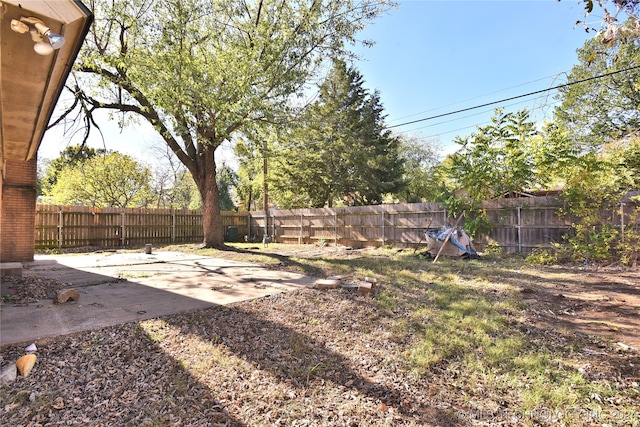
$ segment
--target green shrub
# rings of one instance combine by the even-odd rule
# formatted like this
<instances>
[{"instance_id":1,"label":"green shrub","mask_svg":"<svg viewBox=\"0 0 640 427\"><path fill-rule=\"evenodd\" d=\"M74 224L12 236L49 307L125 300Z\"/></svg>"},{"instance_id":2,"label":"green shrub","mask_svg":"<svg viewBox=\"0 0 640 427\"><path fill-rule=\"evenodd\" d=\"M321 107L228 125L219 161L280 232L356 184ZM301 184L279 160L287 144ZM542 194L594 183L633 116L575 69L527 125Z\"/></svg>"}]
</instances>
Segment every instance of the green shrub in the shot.
<instances>
[{"instance_id":1,"label":"green shrub","mask_svg":"<svg viewBox=\"0 0 640 427\"><path fill-rule=\"evenodd\" d=\"M575 262L582 262L585 261L576 256L571 247L566 243L561 244L559 243L552 243L550 247L541 247L533 249L530 254L526 256L526 261L531 264L542 265L546 265L561 264Z\"/></svg>"},{"instance_id":2,"label":"green shrub","mask_svg":"<svg viewBox=\"0 0 640 427\"><path fill-rule=\"evenodd\" d=\"M483 252L484 254L497 255L501 255L504 253L504 249L498 244L494 242L491 242L484 246Z\"/></svg>"}]
</instances>

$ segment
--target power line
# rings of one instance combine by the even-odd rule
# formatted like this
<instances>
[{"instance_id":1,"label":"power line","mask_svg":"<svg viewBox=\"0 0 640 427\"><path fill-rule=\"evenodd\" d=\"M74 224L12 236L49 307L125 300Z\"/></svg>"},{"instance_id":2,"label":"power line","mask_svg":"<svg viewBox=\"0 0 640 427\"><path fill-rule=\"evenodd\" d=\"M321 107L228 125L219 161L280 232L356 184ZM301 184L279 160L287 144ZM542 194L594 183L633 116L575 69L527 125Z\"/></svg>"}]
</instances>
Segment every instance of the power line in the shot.
<instances>
[{"instance_id":1,"label":"power line","mask_svg":"<svg viewBox=\"0 0 640 427\"><path fill-rule=\"evenodd\" d=\"M438 118L456 114L505 102L516 99L530 96L562 88L589 81L594 80L640 68L640 64L632 67L579 80L532 92L507 98L500 100L487 103L454 111L424 118L386 127L386 129L390 129L408 125Z\"/></svg>"},{"instance_id":2,"label":"power line","mask_svg":"<svg viewBox=\"0 0 640 427\"><path fill-rule=\"evenodd\" d=\"M482 111L443 121L429 124L415 128L399 131L395 131L399 134L408 134L420 130L431 127L439 126L445 124L470 118L476 116L486 114L491 111L490 109ZM446 130L442 132L438 132L437 134L426 136L429 137L433 137L454 132L459 130L476 127L482 124L490 123L490 121L485 121L485 122L473 124L452 130ZM522 100L508 104L505 104L504 107L509 107L539 100L545 98L545 95L541 95L531 100ZM561 101L554 101L534 108L530 110L531 112L556 104Z\"/></svg>"},{"instance_id":3,"label":"power line","mask_svg":"<svg viewBox=\"0 0 640 427\"><path fill-rule=\"evenodd\" d=\"M488 109L476 112L458 117L449 119L435 123L428 124L417 128L406 131L400 131L400 133L413 131L414 130L424 129L424 128L437 126L457 121L464 120L476 116L485 114L492 111ZM538 100L543 99L547 96L542 95L537 97L530 100L522 100L508 104L505 104L504 107L509 107L520 104L534 102ZM534 110L541 107L534 107L533 110Z\"/></svg>"},{"instance_id":4,"label":"power line","mask_svg":"<svg viewBox=\"0 0 640 427\"><path fill-rule=\"evenodd\" d=\"M441 122L427 125L404 131L398 131L398 134L406 134L423 129L469 118L478 115L485 114L491 110L487 110L451 119ZM275 154L283 152L290 148L294 148L309 147L315 145L322 144L324 141L314 141L310 142L300 142L288 147L271 148L267 151L271 154ZM482 124L487 124L491 121L484 121L486 122L461 127L456 129L439 132L437 134L425 136L426 138L430 138L445 134L456 132L462 130L476 127ZM504 106L508 107L528 102L527 100L522 100ZM543 96L538 96L532 100L534 101L545 98ZM552 104L557 103L557 101L552 103ZM482 107L480 106L476 108Z\"/></svg>"},{"instance_id":5,"label":"power line","mask_svg":"<svg viewBox=\"0 0 640 427\"><path fill-rule=\"evenodd\" d=\"M566 72L561 72L552 75L540 78L527 82L522 83L512 86L491 92L486 94L477 96L463 100L455 102L439 107L433 108L419 112L410 114L390 120L390 122L396 122L407 118L424 114L433 111L442 109L471 101L491 95L495 94L519 87L529 85L533 83L552 78L556 78L562 74L566 74Z\"/></svg>"}]
</instances>

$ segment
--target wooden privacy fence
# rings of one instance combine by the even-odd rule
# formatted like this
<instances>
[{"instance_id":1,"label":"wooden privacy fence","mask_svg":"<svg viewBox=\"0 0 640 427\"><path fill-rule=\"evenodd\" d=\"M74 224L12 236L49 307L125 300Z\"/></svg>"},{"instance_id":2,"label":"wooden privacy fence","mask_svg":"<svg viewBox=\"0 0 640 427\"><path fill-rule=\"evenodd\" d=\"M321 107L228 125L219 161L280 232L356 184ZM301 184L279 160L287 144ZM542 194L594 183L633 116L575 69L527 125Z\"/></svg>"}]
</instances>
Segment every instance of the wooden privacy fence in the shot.
<instances>
[{"instance_id":1,"label":"wooden privacy fence","mask_svg":"<svg viewBox=\"0 0 640 427\"><path fill-rule=\"evenodd\" d=\"M558 198L550 197L536 197L532 198L502 199L484 202L482 206L488 219L493 225L493 229L486 235L479 236L473 241L478 250L482 250L487 244L495 244L501 247L506 253L516 253L529 254L534 248L550 247L553 242L558 243L562 241L564 236L572 231L573 218L566 216L559 215L559 210L564 206Z\"/></svg>"},{"instance_id":2,"label":"wooden privacy fence","mask_svg":"<svg viewBox=\"0 0 640 427\"><path fill-rule=\"evenodd\" d=\"M277 242L304 244L322 242L329 244L339 244L356 247L407 244L420 239L420 235L429 225L434 228L446 223L447 211L437 203L428 203L424 204L402 204L330 208L282 210L270 210L267 229L271 239ZM251 212L250 230L255 240L261 240L264 232L265 218L264 212Z\"/></svg>"},{"instance_id":3,"label":"wooden privacy fence","mask_svg":"<svg viewBox=\"0 0 640 427\"><path fill-rule=\"evenodd\" d=\"M37 205L36 212L35 244L37 248L62 248L87 246L102 247L137 246L148 244L191 243L203 240L203 229L202 212L194 210L110 208L95 208L72 206ZM224 225L244 230L248 221L247 215L227 211L223 217Z\"/></svg>"},{"instance_id":4,"label":"wooden privacy fence","mask_svg":"<svg viewBox=\"0 0 640 427\"><path fill-rule=\"evenodd\" d=\"M317 243L358 247L387 245L399 247L413 247L421 241L427 229L434 230L453 223L455 219L439 203L421 203L313 209L270 210L267 217L264 212L222 212L227 241L247 241L261 242L266 228L270 241L302 244ZM189 243L203 241L202 211L162 209L132 209L71 207L38 205L36 212L36 247L69 247L92 246L102 247L135 246L147 244ZM559 215L558 211L562 206L561 200L554 197L536 197L532 198L504 199L485 202L483 207L495 228L487 235L477 237L474 242L478 251L491 243L502 247L505 252L526 254L536 247L548 247L554 242L560 242L571 230L572 218ZM612 213L613 221L623 228L632 210L621 204L620 211Z\"/></svg>"},{"instance_id":5,"label":"wooden privacy fence","mask_svg":"<svg viewBox=\"0 0 640 427\"><path fill-rule=\"evenodd\" d=\"M332 208L283 210L270 210L268 220L268 234L273 241L288 243L311 243L318 242L356 247L387 245L401 247L414 246L419 244L426 230L436 230L454 223L456 218L451 218L448 211L438 203L420 203ZM571 218L559 217L558 210L562 205L557 198L547 197L507 199L484 202L483 207L495 227L488 235L478 237L474 242L478 250L482 250L489 243L497 244L509 253L529 253L533 248L550 246L552 242L559 242L571 229ZM255 241L261 241L266 220L263 212L252 212L250 216L250 230Z\"/></svg>"}]
</instances>

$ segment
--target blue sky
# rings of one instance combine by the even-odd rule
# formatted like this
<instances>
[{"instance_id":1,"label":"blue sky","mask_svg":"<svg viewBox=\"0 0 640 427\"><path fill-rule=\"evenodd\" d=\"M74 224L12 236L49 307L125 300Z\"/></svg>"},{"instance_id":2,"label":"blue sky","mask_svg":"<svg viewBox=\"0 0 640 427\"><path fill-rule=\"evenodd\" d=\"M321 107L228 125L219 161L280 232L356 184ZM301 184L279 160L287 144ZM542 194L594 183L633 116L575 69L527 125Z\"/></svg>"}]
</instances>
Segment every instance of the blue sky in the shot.
<instances>
[{"instance_id":1,"label":"blue sky","mask_svg":"<svg viewBox=\"0 0 640 427\"><path fill-rule=\"evenodd\" d=\"M387 114L387 125L395 125L552 87L567 82L566 75L577 62L576 50L595 34L575 26L576 20L584 19L584 5L579 0L501 1L400 1L398 9L391 11L364 31L361 38L376 40L373 48L356 50L364 58L356 64L370 90L378 89ZM450 141L457 135L463 136L471 134L477 125L487 124L496 106L503 106L507 112L527 107L538 120L551 117L554 99L550 93L393 129L399 132L417 135L440 142L444 152L451 152L457 146ZM586 20L599 27L601 18L593 14Z\"/></svg>"},{"instance_id":2,"label":"blue sky","mask_svg":"<svg viewBox=\"0 0 640 427\"><path fill-rule=\"evenodd\" d=\"M390 11L368 27L358 38L376 41L372 48L354 48L361 58L355 65L363 76L367 89L379 91L387 116L387 125L395 125L548 88L566 82L566 74L577 62L576 49L595 33L586 33L582 27L575 27L576 20L584 19L584 6L581 0L495 1L414 1L399 1L399 7ZM463 136L471 134L477 126L488 122L496 105L460 114L393 129L398 132L417 135L434 141L442 147L442 154L452 152L457 146L450 141L457 135ZM116 126L103 123L107 148L130 154L151 164L155 158L149 147L163 143L149 126L139 125L120 133ZM553 107L553 92L544 95L502 104L507 112L527 107L538 121L549 117ZM53 133L45 136L39 152L40 157L55 158L66 145ZM601 17L594 14L586 20L598 27ZM93 141L92 146L101 147L102 141Z\"/></svg>"}]
</instances>

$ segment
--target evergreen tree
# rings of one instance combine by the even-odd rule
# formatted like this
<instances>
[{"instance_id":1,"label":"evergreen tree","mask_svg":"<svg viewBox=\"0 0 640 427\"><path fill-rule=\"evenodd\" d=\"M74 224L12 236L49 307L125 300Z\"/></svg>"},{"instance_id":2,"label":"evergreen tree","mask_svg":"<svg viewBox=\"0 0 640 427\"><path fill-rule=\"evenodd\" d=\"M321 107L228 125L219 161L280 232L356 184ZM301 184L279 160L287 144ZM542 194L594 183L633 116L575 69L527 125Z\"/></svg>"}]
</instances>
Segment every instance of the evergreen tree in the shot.
<instances>
[{"instance_id":1,"label":"evergreen tree","mask_svg":"<svg viewBox=\"0 0 640 427\"><path fill-rule=\"evenodd\" d=\"M233 200L233 191L237 184L238 180L237 174L227 165L223 164L220 168L217 174L217 183L220 196L220 209L223 211L230 211L235 210L236 206Z\"/></svg>"},{"instance_id":2,"label":"evergreen tree","mask_svg":"<svg viewBox=\"0 0 640 427\"><path fill-rule=\"evenodd\" d=\"M398 192L404 187L402 158L399 152L400 140L384 129L383 109L378 92L370 94L363 86L363 78L357 70L347 66L344 61L336 60L326 80L321 84L319 98L306 112L301 125L294 131L285 155L277 156L278 164L274 185L281 193L289 189L297 195L296 204L316 207L331 206L337 202L353 205L376 204L381 202L385 194Z\"/></svg>"}]
</instances>

